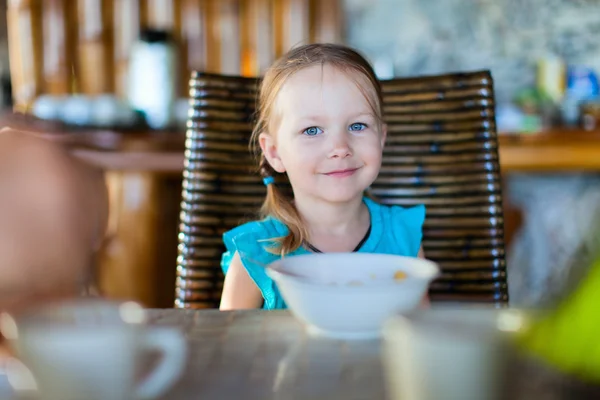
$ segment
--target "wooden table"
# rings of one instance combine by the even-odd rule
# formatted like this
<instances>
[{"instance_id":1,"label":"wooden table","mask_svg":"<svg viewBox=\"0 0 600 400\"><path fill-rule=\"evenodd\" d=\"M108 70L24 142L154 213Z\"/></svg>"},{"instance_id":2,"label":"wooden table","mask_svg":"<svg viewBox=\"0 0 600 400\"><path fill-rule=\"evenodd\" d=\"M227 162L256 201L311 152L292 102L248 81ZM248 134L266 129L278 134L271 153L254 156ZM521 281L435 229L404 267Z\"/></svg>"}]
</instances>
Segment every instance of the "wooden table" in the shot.
<instances>
[{"instance_id":1,"label":"wooden table","mask_svg":"<svg viewBox=\"0 0 600 400\"><path fill-rule=\"evenodd\" d=\"M308 337L299 323L286 311L264 311L260 310L227 312L215 310L150 310L150 324L177 326L181 328L189 342L189 363L185 373L175 387L162 398L171 400L198 399L208 400L219 399L270 400L282 399L341 400L384 400L386 396L381 362L380 361L380 341L342 341ZM554 372L540 368L535 364L522 363L511 369L514 374L510 381L512 390L508 397L512 400L531 399L600 399L600 388L583 386Z\"/></svg>"},{"instance_id":2,"label":"wooden table","mask_svg":"<svg viewBox=\"0 0 600 400\"><path fill-rule=\"evenodd\" d=\"M210 400L232 399L257 400L338 400L386 400L386 393L380 356L380 341L341 341L307 336L302 327L287 311L267 311L259 310L224 312L215 310L149 309L150 325L180 327L188 342L188 363L184 373L176 384L160 399L177 400L197 399ZM509 366L507 385L510 389L502 400L572 400L600 399L600 386L584 385L530 361L517 361ZM2 371L2 359L0 355L0 398L10 398L10 388Z\"/></svg>"},{"instance_id":3,"label":"wooden table","mask_svg":"<svg viewBox=\"0 0 600 400\"><path fill-rule=\"evenodd\" d=\"M305 335L301 325L285 311L256 311L222 312L214 310L155 310L150 312L152 324L181 326L184 331L190 345L189 362L186 373L176 387L163 398L171 400L198 398L205 400L222 399L268 400L273 399L324 399L333 400L384 399L384 388L379 353L380 342L376 341L345 342L326 339L311 339Z\"/></svg>"}]
</instances>

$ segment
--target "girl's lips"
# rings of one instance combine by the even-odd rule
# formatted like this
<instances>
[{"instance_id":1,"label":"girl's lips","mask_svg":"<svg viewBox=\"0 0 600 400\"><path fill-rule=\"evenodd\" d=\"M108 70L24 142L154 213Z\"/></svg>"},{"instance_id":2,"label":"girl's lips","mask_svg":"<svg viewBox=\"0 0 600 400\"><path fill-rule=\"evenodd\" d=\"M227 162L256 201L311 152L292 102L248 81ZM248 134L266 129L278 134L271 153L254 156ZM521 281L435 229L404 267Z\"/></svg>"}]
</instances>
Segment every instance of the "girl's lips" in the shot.
<instances>
[{"instance_id":1,"label":"girl's lips","mask_svg":"<svg viewBox=\"0 0 600 400\"><path fill-rule=\"evenodd\" d=\"M324 174L331 177L341 178L350 176L354 174L360 168L351 168L353 169L348 169L332 171Z\"/></svg>"}]
</instances>

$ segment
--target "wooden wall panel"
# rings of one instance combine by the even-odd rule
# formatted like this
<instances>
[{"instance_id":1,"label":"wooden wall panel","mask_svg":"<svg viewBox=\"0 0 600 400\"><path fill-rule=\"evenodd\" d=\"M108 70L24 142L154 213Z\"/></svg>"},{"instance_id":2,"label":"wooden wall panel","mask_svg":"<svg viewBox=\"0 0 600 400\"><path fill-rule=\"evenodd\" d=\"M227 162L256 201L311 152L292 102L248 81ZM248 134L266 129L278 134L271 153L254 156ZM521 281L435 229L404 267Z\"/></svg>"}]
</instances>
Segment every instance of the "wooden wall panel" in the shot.
<instances>
[{"instance_id":1,"label":"wooden wall panel","mask_svg":"<svg viewBox=\"0 0 600 400\"><path fill-rule=\"evenodd\" d=\"M251 76L262 75L275 58L274 39L274 30L272 24L264 23L264 21L273 21L273 5L271 0L252 0L248 2L247 15L247 31L245 32L248 42L248 46L246 56L244 60L248 68L241 72L246 76Z\"/></svg>"},{"instance_id":2,"label":"wooden wall panel","mask_svg":"<svg viewBox=\"0 0 600 400\"><path fill-rule=\"evenodd\" d=\"M129 56L132 50L132 46L136 39L141 28L142 17L140 4L138 0L115 0L113 9L114 15L114 32L113 36L114 40L115 84L115 93L120 96L125 96L127 85L127 73L129 60Z\"/></svg>"},{"instance_id":3,"label":"wooden wall panel","mask_svg":"<svg viewBox=\"0 0 600 400\"><path fill-rule=\"evenodd\" d=\"M339 42L342 38L342 12L339 0L9 0L7 11L12 84L16 109L28 110L36 96L45 93L57 94L80 93L91 95L114 93L123 96L126 89L128 62L131 46L142 28L166 29L171 32L177 46L180 64L180 96L186 96L189 72L194 70L250 76L261 74L276 58L293 46L310 42Z\"/></svg>"},{"instance_id":4,"label":"wooden wall panel","mask_svg":"<svg viewBox=\"0 0 600 400\"><path fill-rule=\"evenodd\" d=\"M241 51L240 28L241 21L240 14L240 5L238 0L220 0L218 3L218 8L216 21L218 21L218 41L220 44L220 72L229 75L240 75L241 69Z\"/></svg>"},{"instance_id":5,"label":"wooden wall panel","mask_svg":"<svg viewBox=\"0 0 600 400\"><path fill-rule=\"evenodd\" d=\"M311 0L310 9L310 18L309 25L311 42L321 42L338 43L342 42L344 25L343 24L343 10L339 1L333 1Z\"/></svg>"},{"instance_id":6,"label":"wooden wall panel","mask_svg":"<svg viewBox=\"0 0 600 400\"><path fill-rule=\"evenodd\" d=\"M72 88L71 83L73 64L72 56L74 51L72 45L74 42L69 32L70 10L67 0L46 0L46 12L42 14L43 22L43 69L44 91L51 94L60 94L70 92Z\"/></svg>"},{"instance_id":7,"label":"wooden wall panel","mask_svg":"<svg viewBox=\"0 0 600 400\"><path fill-rule=\"evenodd\" d=\"M310 39L309 35L310 31L309 25L310 19L309 0L282 0L283 5L282 16L277 16L283 20L283 42L284 52L291 48L308 43Z\"/></svg>"},{"instance_id":8,"label":"wooden wall panel","mask_svg":"<svg viewBox=\"0 0 600 400\"><path fill-rule=\"evenodd\" d=\"M79 92L88 95L96 95L106 93L114 93L114 78L113 21L113 1L105 0L77 0L78 20L77 19L78 33L77 53L78 59L77 67L78 82L77 87Z\"/></svg>"},{"instance_id":9,"label":"wooden wall panel","mask_svg":"<svg viewBox=\"0 0 600 400\"><path fill-rule=\"evenodd\" d=\"M10 0L8 4L7 19L11 76L14 100L17 110L24 111L36 95L42 92L42 71L43 59L42 46L41 13L40 2L35 0Z\"/></svg>"}]
</instances>

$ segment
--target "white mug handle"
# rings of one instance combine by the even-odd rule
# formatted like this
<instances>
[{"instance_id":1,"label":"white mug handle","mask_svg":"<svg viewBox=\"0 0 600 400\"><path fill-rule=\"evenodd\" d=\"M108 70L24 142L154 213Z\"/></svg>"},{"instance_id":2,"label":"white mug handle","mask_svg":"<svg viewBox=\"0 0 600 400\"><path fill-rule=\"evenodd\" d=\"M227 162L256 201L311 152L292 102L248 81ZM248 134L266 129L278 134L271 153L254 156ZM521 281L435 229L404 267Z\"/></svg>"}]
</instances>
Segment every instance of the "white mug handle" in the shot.
<instances>
[{"instance_id":1,"label":"white mug handle","mask_svg":"<svg viewBox=\"0 0 600 400\"><path fill-rule=\"evenodd\" d=\"M155 398L164 393L175 381L179 376L183 369L186 363L186 342L183 336L178 330L171 328L148 328L144 335L144 341L143 350L157 351L162 354L162 359L152 372L137 386L136 395L136 399L150 399Z\"/></svg>"}]
</instances>

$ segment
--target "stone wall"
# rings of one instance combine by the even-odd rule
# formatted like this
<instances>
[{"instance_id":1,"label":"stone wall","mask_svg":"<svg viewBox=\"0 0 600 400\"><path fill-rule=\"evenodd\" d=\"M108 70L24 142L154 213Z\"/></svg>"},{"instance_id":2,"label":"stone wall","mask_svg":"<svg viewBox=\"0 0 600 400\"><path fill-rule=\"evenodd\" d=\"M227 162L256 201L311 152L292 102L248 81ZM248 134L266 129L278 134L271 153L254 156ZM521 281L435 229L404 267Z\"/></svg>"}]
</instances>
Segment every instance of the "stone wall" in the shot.
<instances>
[{"instance_id":1,"label":"stone wall","mask_svg":"<svg viewBox=\"0 0 600 400\"><path fill-rule=\"evenodd\" d=\"M343 0L345 5L347 42L365 53L373 62L389 60L393 65L395 75L410 75L433 74L458 70L491 69L496 82L498 101L509 100L518 89L534 84L536 60L550 52L563 57L569 62L591 66L600 72L600 1L596 0Z\"/></svg>"}]
</instances>

